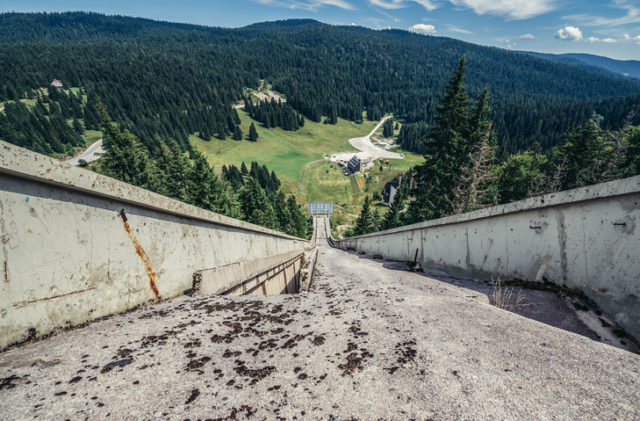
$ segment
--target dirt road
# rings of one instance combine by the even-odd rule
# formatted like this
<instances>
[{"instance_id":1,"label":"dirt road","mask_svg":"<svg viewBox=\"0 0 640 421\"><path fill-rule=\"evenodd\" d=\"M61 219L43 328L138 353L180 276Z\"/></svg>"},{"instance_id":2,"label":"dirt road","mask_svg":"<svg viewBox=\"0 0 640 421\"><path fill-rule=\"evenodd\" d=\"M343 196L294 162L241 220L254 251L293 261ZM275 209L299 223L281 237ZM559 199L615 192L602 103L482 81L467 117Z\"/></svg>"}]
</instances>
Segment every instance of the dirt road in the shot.
<instances>
[{"instance_id":1,"label":"dirt road","mask_svg":"<svg viewBox=\"0 0 640 421\"><path fill-rule=\"evenodd\" d=\"M371 137L384 123L388 119L393 116L387 116L381 120L367 136L354 138L349 139L349 143L355 148L360 151L356 153L352 152L345 152L331 155L331 160L335 162L340 161L348 161L355 155L357 155L359 159L372 161L379 158L392 159L404 159L404 154L395 153L375 145L371 141Z\"/></svg>"},{"instance_id":2,"label":"dirt road","mask_svg":"<svg viewBox=\"0 0 640 421\"><path fill-rule=\"evenodd\" d=\"M105 151L102 146L102 139L100 139L91 145L83 152L79 155L75 157L66 160L65 162L78 167L80 160L84 160L88 163L97 160Z\"/></svg>"}]
</instances>

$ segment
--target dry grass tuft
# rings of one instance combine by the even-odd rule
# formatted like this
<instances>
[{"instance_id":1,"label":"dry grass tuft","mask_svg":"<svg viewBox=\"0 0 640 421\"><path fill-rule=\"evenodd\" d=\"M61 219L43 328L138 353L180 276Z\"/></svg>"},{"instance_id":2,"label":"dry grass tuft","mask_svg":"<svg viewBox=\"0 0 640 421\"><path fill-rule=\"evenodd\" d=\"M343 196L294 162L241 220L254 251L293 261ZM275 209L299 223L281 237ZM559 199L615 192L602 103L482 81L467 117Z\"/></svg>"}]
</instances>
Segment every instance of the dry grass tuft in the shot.
<instances>
[{"instance_id":1,"label":"dry grass tuft","mask_svg":"<svg viewBox=\"0 0 640 421\"><path fill-rule=\"evenodd\" d=\"M494 279L492 278L493 291L492 296L492 304L499 308L509 311L513 311L516 307L521 306L525 296L522 291L522 287L517 292L515 288L503 287L500 278Z\"/></svg>"}]
</instances>

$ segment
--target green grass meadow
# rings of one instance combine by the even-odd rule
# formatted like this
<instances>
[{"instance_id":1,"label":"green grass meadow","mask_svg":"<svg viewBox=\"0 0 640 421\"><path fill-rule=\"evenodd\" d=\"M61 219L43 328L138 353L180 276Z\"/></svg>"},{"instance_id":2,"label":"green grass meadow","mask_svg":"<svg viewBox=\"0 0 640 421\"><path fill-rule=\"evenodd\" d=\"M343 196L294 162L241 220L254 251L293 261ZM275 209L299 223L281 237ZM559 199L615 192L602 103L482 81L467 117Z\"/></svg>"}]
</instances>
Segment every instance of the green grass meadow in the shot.
<instances>
[{"instance_id":1,"label":"green grass meadow","mask_svg":"<svg viewBox=\"0 0 640 421\"><path fill-rule=\"evenodd\" d=\"M277 173L282 182L284 191L293 192L302 203L315 202L331 202L336 204L340 211L351 219L358 213L366 194L372 195L375 190L381 191L385 183L423 160L420 155L405 153L405 160L390 160L390 167L384 164L383 171L379 170L380 165L377 161L375 167L366 171L370 175L367 179L362 173L349 177L343 175L342 168L335 163L323 158L323 154L331 155L338 152L357 151L347 142L350 138L364 136L372 130L376 123L368 121L358 124L340 119L336 125L317 123L306 120L303 128L294 132L276 128L265 129L258 122L254 122L259 135L258 142L235 141L230 138L223 140L215 138L207 142L194 135L189 138L194 147L205 154L209 162L219 172L223 164L232 164L239 166L244 161L247 165L252 161L258 161ZM238 109L243 135L246 139L252 120L242 109ZM365 188L360 187L358 178L363 180Z\"/></svg>"}]
</instances>

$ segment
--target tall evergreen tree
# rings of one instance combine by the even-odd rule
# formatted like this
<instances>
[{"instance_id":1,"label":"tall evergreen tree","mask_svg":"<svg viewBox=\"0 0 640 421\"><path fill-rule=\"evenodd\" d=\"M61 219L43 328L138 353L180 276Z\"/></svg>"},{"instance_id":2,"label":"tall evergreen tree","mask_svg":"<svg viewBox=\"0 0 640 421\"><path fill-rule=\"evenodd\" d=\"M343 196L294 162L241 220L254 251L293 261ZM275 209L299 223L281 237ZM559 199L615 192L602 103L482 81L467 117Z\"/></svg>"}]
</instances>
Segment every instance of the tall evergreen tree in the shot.
<instances>
[{"instance_id":1,"label":"tall evergreen tree","mask_svg":"<svg viewBox=\"0 0 640 421\"><path fill-rule=\"evenodd\" d=\"M241 189L239 193L238 199L240 206L245 218L248 222L274 229L280 229L279 224L272 205L269 200L265 192L261 187L256 179L249 177Z\"/></svg>"},{"instance_id":2,"label":"tall evergreen tree","mask_svg":"<svg viewBox=\"0 0 640 421\"><path fill-rule=\"evenodd\" d=\"M382 229L389 229L401 226L404 224L403 217L403 213L406 209L409 191L409 186L407 181L399 185L394 198L393 202L384 217L382 224Z\"/></svg>"},{"instance_id":3,"label":"tall evergreen tree","mask_svg":"<svg viewBox=\"0 0 640 421\"><path fill-rule=\"evenodd\" d=\"M410 221L415 222L434 218L451 213L452 209L451 203L445 198L451 192L457 172L468 159L466 154L468 150L465 137L469 132L468 126L469 120L468 110L469 100L463 83L466 69L466 60L464 56L460 59L457 69L450 78L443 97L437 108L437 113L430 131L428 141L426 145L425 162L416 168L416 176L418 183L415 200L410 207Z\"/></svg>"},{"instance_id":4,"label":"tall evergreen tree","mask_svg":"<svg viewBox=\"0 0 640 421\"><path fill-rule=\"evenodd\" d=\"M559 187L563 190L570 189L593 183L592 176L594 175L588 170L593 167L603 151L603 146L602 131L594 120L590 120L587 124L568 133L565 143L557 149L554 160L556 167L556 177L560 183Z\"/></svg>"},{"instance_id":5,"label":"tall evergreen tree","mask_svg":"<svg viewBox=\"0 0 640 421\"><path fill-rule=\"evenodd\" d=\"M383 125L383 137L387 138L391 138L392 137L394 133L394 128L393 121L391 118L387 119Z\"/></svg>"},{"instance_id":6,"label":"tall evergreen tree","mask_svg":"<svg viewBox=\"0 0 640 421\"><path fill-rule=\"evenodd\" d=\"M100 161L100 166L105 174L129 183L140 186L145 186L147 182L147 172L148 160L145 152L137 144L137 139L127 131L120 131L111 120L106 108L99 102L98 109L101 119L101 127L103 135L103 146L106 151Z\"/></svg>"},{"instance_id":7,"label":"tall evergreen tree","mask_svg":"<svg viewBox=\"0 0 640 421\"><path fill-rule=\"evenodd\" d=\"M377 231L377 222L376 217L374 213L371 209L371 204L369 196L366 196L360 213L356 221L354 229L354 235L361 235L371 233Z\"/></svg>"},{"instance_id":8,"label":"tall evergreen tree","mask_svg":"<svg viewBox=\"0 0 640 421\"><path fill-rule=\"evenodd\" d=\"M252 122L250 126L248 137L248 140L254 142L256 142L257 141L259 136L255 127L254 123Z\"/></svg>"},{"instance_id":9,"label":"tall evergreen tree","mask_svg":"<svg viewBox=\"0 0 640 421\"><path fill-rule=\"evenodd\" d=\"M77 134L82 135L85 133L85 130L82 124L78 118L74 118L72 124L72 126L74 130Z\"/></svg>"},{"instance_id":10,"label":"tall evergreen tree","mask_svg":"<svg viewBox=\"0 0 640 421\"><path fill-rule=\"evenodd\" d=\"M291 217L291 227L288 233L297 237L306 238L308 229L308 224L307 220L302 212L298 203L293 195L289 195L287 198L287 209Z\"/></svg>"},{"instance_id":11,"label":"tall evergreen tree","mask_svg":"<svg viewBox=\"0 0 640 421\"><path fill-rule=\"evenodd\" d=\"M242 133L241 129L239 125L235 125L234 127L232 139L237 141L242 140Z\"/></svg>"}]
</instances>

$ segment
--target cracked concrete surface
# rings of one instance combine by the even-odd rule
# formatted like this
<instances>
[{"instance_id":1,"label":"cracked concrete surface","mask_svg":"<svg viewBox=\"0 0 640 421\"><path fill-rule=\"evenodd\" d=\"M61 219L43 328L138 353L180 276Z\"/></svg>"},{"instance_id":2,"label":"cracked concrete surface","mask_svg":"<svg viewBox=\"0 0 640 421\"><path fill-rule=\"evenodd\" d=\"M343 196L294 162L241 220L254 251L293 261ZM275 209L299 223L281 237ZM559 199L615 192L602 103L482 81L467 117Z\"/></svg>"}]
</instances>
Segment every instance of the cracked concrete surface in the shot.
<instances>
[{"instance_id":1,"label":"cracked concrete surface","mask_svg":"<svg viewBox=\"0 0 640 421\"><path fill-rule=\"evenodd\" d=\"M321 245L312 290L309 294L256 297L181 297L110 318L0 353L0 413L4 419L287 419L640 419L640 356L492 307L481 293L401 269L400 264L372 260Z\"/></svg>"}]
</instances>

